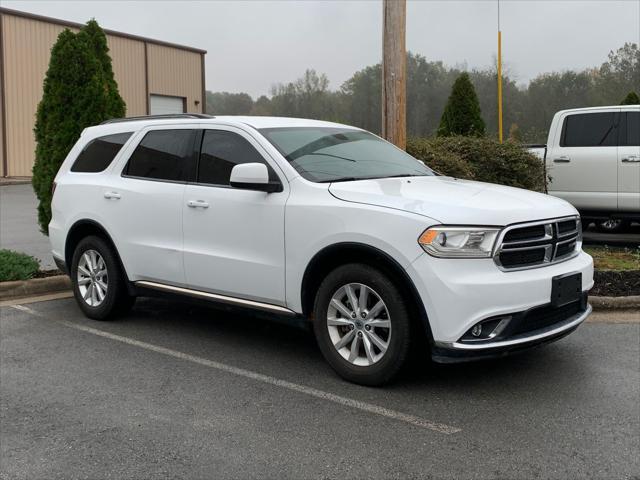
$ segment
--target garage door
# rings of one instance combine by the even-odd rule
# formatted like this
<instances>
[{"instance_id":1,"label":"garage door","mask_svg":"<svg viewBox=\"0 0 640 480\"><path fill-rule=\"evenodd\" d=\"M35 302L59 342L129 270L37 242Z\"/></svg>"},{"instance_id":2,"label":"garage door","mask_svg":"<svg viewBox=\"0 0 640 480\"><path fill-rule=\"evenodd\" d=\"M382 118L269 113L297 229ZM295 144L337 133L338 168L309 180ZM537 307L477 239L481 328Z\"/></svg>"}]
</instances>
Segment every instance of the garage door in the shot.
<instances>
[{"instance_id":1,"label":"garage door","mask_svg":"<svg viewBox=\"0 0 640 480\"><path fill-rule=\"evenodd\" d=\"M183 113L185 112L184 108L185 104L183 97L178 97L159 95L150 95L150 114L153 115L170 114Z\"/></svg>"}]
</instances>

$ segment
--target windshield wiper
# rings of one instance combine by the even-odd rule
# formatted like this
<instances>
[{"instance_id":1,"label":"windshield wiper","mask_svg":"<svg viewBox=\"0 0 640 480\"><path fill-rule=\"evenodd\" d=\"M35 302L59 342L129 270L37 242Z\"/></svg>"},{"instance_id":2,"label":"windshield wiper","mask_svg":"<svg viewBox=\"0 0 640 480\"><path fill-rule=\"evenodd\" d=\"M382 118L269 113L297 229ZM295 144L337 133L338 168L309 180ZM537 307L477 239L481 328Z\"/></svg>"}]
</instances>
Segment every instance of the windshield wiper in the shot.
<instances>
[{"instance_id":1,"label":"windshield wiper","mask_svg":"<svg viewBox=\"0 0 640 480\"><path fill-rule=\"evenodd\" d=\"M337 177L337 178L325 180L322 180L316 183L324 183L343 182L350 181L363 180L367 178L346 177Z\"/></svg>"},{"instance_id":2,"label":"windshield wiper","mask_svg":"<svg viewBox=\"0 0 640 480\"><path fill-rule=\"evenodd\" d=\"M304 156L325 156L339 159L352 162L357 162L357 160L337 155L325 153L309 153Z\"/></svg>"}]
</instances>

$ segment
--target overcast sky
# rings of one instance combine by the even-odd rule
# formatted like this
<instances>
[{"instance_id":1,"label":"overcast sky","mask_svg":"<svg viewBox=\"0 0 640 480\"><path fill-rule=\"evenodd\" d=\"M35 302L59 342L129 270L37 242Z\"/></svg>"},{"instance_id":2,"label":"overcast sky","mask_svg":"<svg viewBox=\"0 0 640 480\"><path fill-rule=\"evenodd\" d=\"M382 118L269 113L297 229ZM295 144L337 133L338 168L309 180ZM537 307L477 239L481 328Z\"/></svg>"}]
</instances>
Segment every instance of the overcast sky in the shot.
<instances>
[{"instance_id":1,"label":"overcast sky","mask_svg":"<svg viewBox=\"0 0 640 480\"><path fill-rule=\"evenodd\" d=\"M2 0L4 7L85 23L92 16L105 28L206 49L206 87L213 91L247 92L254 96L268 94L273 83L293 81L309 68L326 73L333 88L337 88L357 70L381 61L382 5L380 0L345 1L320 0L261 1L257 0L215 1L16 1ZM503 38L503 59L512 77L523 83L543 72L599 66L606 58L609 51L629 42L640 43L640 0L566 1L531 1L501 0L501 26ZM490 67L496 54L497 4L496 0L454 1L409 0L407 7L407 48L432 60L441 60L448 65L466 65L468 69Z\"/></svg>"}]
</instances>

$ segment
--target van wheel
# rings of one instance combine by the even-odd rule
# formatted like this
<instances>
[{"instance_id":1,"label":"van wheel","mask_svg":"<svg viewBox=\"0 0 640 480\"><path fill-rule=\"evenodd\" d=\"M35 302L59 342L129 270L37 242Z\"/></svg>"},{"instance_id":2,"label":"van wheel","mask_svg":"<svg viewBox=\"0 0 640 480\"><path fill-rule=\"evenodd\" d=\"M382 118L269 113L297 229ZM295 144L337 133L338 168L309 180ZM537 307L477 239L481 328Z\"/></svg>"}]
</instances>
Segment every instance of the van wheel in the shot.
<instances>
[{"instance_id":1,"label":"van wheel","mask_svg":"<svg viewBox=\"0 0 640 480\"><path fill-rule=\"evenodd\" d=\"M340 376L349 381L363 385L378 386L391 381L402 368L408 356L410 344L410 319L407 308L399 291L392 281L379 270L363 264L349 264L337 268L330 273L321 284L316 295L314 310L314 331L320 349L327 361Z\"/></svg>"},{"instance_id":2,"label":"van wheel","mask_svg":"<svg viewBox=\"0 0 640 480\"><path fill-rule=\"evenodd\" d=\"M629 222L621 219L609 219L600 223L596 223L596 227L598 231L605 233L617 233L622 231L628 228L630 224Z\"/></svg>"},{"instance_id":3,"label":"van wheel","mask_svg":"<svg viewBox=\"0 0 640 480\"><path fill-rule=\"evenodd\" d=\"M97 320L107 320L112 319L119 314L124 313L132 307L136 298L128 295L125 278L115 253L110 245L101 238L96 236L89 236L80 241L74 252L70 274L75 298L78 304L87 317Z\"/></svg>"}]
</instances>

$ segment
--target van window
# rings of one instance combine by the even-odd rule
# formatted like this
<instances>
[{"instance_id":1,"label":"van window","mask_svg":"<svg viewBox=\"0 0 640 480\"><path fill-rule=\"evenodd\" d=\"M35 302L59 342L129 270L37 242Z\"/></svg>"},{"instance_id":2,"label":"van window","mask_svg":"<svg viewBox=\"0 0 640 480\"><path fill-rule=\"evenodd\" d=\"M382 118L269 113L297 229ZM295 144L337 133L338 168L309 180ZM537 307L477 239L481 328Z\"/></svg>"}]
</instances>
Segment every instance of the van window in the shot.
<instances>
[{"instance_id":1,"label":"van window","mask_svg":"<svg viewBox=\"0 0 640 480\"><path fill-rule=\"evenodd\" d=\"M173 181L186 181L193 164L194 145L196 134L196 130L180 129L178 130L159 130L148 132L132 154L125 170L125 175L135 177Z\"/></svg>"},{"instance_id":2,"label":"van window","mask_svg":"<svg viewBox=\"0 0 640 480\"><path fill-rule=\"evenodd\" d=\"M261 163L267 165L270 182L278 179L275 173L265 161L260 153L245 139L236 133L220 130L205 130L202 145L198 169L198 183L229 186L231 171L235 165L247 163Z\"/></svg>"},{"instance_id":3,"label":"van window","mask_svg":"<svg viewBox=\"0 0 640 480\"><path fill-rule=\"evenodd\" d=\"M132 134L132 132L124 132L95 138L89 142L85 146L78 156L71 168L71 172L95 173L104 171L110 165L112 161Z\"/></svg>"},{"instance_id":4,"label":"van window","mask_svg":"<svg viewBox=\"0 0 640 480\"><path fill-rule=\"evenodd\" d=\"M622 135L621 142L621 146L640 146L640 112L626 112L626 128L624 128L624 132L626 132L626 135Z\"/></svg>"},{"instance_id":5,"label":"van window","mask_svg":"<svg viewBox=\"0 0 640 480\"><path fill-rule=\"evenodd\" d=\"M616 112L603 112L601 113L594 113L570 115L565 118L561 140L561 147L582 147L613 146L617 146L617 129L614 121L616 116Z\"/></svg>"}]
</instances>

